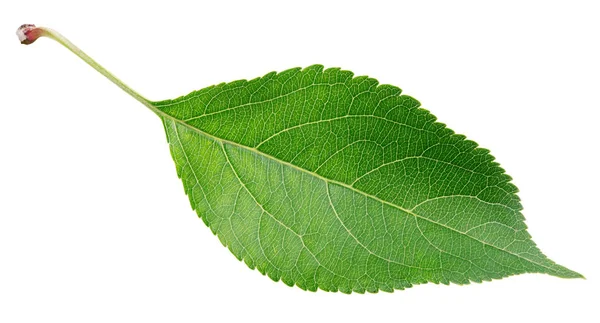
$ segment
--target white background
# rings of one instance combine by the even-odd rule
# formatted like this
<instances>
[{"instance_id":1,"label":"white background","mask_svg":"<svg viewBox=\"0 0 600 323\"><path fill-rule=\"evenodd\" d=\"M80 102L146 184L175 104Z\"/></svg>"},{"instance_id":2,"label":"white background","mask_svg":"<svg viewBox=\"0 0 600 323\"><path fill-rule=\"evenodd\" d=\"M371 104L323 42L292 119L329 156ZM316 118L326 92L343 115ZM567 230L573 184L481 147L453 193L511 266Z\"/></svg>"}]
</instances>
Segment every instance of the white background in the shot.
<instances>
[{"instance_id":1,"label":"white background","mask_svg":"<svg viewBox=\"0 0 600 323\"><path fill-rule=\"evenodd\" d=\"M600 88L599 10L592 1L503 1L492 4L482 1L325 3L321 1L182 3L174 0L155 2L24 1L2 0L0 14L0 322L70 322L369 321L502 322L533 321L598 322L599 261L598 256L600 178L598 168ZM236 260L193 212L178 180L159 118L53 41L42 39L30 46L19 45L14 32L21 23L33 23L57 29L149 100L171 98L220 82L262 76L268 72L317 63L330 67L341 67L401 87L454 130L490 149L520 189L528 225L535 241L550 258L585 275L588 280L567 280L539 274L529 274L468 286L420 285L405 291L362 295L304 291L274 282Z\"/></svg>"}]
</instances>

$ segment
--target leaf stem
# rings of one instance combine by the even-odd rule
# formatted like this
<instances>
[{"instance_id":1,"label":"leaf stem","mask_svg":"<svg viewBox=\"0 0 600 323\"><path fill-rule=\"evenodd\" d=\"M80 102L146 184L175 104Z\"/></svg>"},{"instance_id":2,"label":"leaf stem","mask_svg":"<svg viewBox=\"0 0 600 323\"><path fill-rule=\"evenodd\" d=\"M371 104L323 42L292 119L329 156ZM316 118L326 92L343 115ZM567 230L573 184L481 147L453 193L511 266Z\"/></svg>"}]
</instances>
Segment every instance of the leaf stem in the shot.
<instances>
[{"instance_id":1,"label":"leaf stem","mask_svg":"<svg viewBox=\"0 0 600 323\"><path fill-rule=\"evenodd\" d=\"M58 42L76 55L127 93L154 112L160 115L158 109L147 99L135 91L98 63L79 48L58 32L52 29L44 27L37 27L31 24L23 24L17 31L17 35L22 44L28 45L36 41L40 37L48 37Z\"/></svg>"}]
</instances>

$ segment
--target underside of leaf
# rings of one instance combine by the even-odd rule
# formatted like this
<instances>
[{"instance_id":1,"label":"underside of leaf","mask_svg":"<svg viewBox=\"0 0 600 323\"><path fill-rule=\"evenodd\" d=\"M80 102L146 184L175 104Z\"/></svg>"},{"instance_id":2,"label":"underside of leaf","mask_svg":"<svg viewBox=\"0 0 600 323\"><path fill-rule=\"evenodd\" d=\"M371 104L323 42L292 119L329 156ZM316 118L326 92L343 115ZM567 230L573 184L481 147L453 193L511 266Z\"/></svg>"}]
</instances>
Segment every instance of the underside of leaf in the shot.
<instances>
[{"instance_id":1,"label":"underside of leaf","mask_svg":"<svg viewBox=\"0 0 600 323\"><path fill-rule=\"evenodd\" d=\"M304 69L296 68L249 81L243 80L212 86L176 99L150 103L162 119L176 167L192 206L203 220L236 257L274 280L305 289L362 293L402 289L426 282L463 284L501 278L522 273L543 273L566 278L583 277L577 273L554 263L541 253L527 233L516 188L488 151L448 129L414 99L401 93L400 89L366 77L353 77L352 72L315 65Z\"/></svg>"}]
</instances>

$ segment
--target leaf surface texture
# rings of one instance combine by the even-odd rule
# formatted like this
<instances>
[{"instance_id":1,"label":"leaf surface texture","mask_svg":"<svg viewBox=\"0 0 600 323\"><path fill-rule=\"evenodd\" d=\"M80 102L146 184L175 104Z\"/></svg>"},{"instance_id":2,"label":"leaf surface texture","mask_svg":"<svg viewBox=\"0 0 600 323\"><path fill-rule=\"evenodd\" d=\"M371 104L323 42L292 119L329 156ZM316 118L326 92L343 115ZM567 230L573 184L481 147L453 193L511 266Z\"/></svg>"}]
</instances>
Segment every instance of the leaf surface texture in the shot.
<instances>
[{"instance_id":1,"label":"leaf surface texture","mask_svg":"<svg viewBox=\"0 0 600 323\"><path fill-rule=\"evenodd\" d=\"M354 76L351 72L314 65L304 69L292 69L249 81L243 80L211 86L176 99L152 103L160 112L176 167L192 206L201 218L238 259L272 278L304 289L349 292L392 291L427 282L464 284L500 278L521 273L534 272L569 278L583 276L553 262L541 253L527 233L516 188L488 151L452 131L397 87L379 84L372 78Z\"/></svg>"}]
</instances>

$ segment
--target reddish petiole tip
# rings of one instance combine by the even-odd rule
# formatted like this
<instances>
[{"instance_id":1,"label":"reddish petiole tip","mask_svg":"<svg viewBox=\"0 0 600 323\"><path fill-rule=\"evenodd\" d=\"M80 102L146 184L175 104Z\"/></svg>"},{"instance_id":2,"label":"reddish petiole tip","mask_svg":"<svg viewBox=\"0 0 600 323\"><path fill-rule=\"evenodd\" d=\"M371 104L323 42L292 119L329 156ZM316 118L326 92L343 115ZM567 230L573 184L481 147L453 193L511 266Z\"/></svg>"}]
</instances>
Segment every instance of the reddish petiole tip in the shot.
<instances>
[{"instance_id":1,"label":"reddish petiole tip","mask_svg":"<svg viewBox=\"0 0 600 323\"><path fill-rule=\"evenodd\" d=\"M32 43L36 41L37 39L45 34L45 29L39 28L32 24L23 24L18 28L17 32L16 32L20 42L27 45Z\"/></svg>"}]
</instances>

